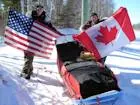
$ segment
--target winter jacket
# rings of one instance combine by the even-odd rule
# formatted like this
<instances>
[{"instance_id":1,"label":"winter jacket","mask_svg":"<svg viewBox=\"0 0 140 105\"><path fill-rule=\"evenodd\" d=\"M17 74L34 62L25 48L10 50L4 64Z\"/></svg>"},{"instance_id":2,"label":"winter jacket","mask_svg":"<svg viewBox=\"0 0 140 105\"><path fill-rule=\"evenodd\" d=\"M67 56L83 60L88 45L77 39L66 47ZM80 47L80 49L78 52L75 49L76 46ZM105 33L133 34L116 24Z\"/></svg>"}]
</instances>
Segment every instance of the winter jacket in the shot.
<instances>
[{"instance_id":1,"label":"winter jacket","mask_svg":"<svg viewBox=\"0 0 140 105\"><path fill-rule=\"evenodd\" d=\"M96 23L94 23L90 20L86 22L87 23L82 26L82 30L85 30L91 27L96 24L100 23L101 22L105 20L103 19L104 20L100 20L98 19Z\"/></svg>"}]
</instances>

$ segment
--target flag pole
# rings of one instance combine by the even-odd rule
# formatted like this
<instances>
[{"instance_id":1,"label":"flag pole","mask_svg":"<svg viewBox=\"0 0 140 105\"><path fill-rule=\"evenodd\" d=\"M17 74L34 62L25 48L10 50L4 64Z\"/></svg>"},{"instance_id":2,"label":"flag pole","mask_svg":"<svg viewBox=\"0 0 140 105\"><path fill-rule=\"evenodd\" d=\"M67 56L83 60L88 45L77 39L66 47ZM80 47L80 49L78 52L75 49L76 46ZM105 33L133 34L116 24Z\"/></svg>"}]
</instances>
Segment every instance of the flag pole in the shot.
<instances>
[{"instance_id":1,"label":"flag pole","mask_svg":"<svg viewBox=\"0 0 140 105\"><path fill-rule=\"evenodd\" d=\"M89 19L90 9L90 0L82 0L82 8L81 21L81 25L82 25Z\"/></svg>"}]
</instances>

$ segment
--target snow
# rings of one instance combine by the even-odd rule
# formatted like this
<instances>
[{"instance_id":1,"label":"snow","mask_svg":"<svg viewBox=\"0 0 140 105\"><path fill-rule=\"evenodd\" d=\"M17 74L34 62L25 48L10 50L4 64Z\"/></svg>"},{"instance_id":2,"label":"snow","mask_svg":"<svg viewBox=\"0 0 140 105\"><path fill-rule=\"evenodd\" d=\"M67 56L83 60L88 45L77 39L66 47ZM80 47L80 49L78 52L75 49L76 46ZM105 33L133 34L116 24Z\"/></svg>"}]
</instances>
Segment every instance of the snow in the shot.
<instances>
[{"instance_id":1,"label":"snow","mask_svg":"<svg viewBox=\"0 0 140 105\"><path fill-rule=\"evenodd\" d=\"M7 68L0 66L0 105L34 105L34 104L33 100L29 97L28 93L23 88L21 84L22 81L17 78L16 76L12 76L8 71Z\"/></svg>"},{"instance_id":2,"label":"snow","mask_svg":"<svg viewBox=\"0 0 140 105\"><path fill-rule=\"evenodd\" d=\"M79 33L79 30L78 30L74 28L62 28L64 29L59 29L57 30L65 35L70 35Z\"/></svg>"},{"instance_id":3,"label":"snow","mask_svg":"<svg viewBox=\"0 0 140 105\"><path fill-rule=\"evenodd\" d=\"M33 65L34 65L34 77L32 77L29 81L24 79L20 77L19 76L23 66L24 61L23 56L23 52L15 49L9 46L5 46L7 45L0 47L0 74L4 72L3 71L9 72L9 74L6 73L7 77L11 77L12 80L14 76L15 77L18 79L16 79L18 84L21 83L21 87L25 87L23 89L28 95L34 103L30 103L26 105L66 105L64 104L70 105L71 103L68 96L64 94L65 89L63 85L62 81L58 72L56 62L56 54L55 50L54 53L51 58L51 60L43 59L44 58L35 57ZM7 100L8 99L3 99L1 98L2 96L3 98L4 94L9 94L9 92L5 90L4 92L3 90L3 96L1 94L0 101L2 100L6 102ZM21 96L20 91L19 94L16 89L12 90L17 92L15 95L20 96ZM19 105L21 104L0 104L1 105ZM9 81L9 79L5 78L3 78L4 80ZM27 97L23 95L23 99ZM13 100L12 98L10 103L13 102ZM20 105L24 105L25 104L23 104ZM18 98L17 100L19 101ZM11 76L12 74L12 78Z\"/></svg>"},{"instance_id":4,"label":"snow","mask_svg":"<svg viewBox=\"0 0 140 105\"><path fill-rule=\"evenodd\" d=\"M58 71L56 63L56 51L54 48L53 54L50 60L45 59L43 58L35 57L33 64L34 66L34 76L29 80L19 77L21 71L23 66L24 61L23 56L23 52L21 51L6 45L2 44L0 46L0 105L72 105L72 103L70 97L67 93L66 91L67 91L59 74ZM106 64L112 69L116 76L118 80L120 86L122 90L122 94L119 98L114 104L115 105L139 105L140 101L140 55L139 50L140 40L140 32L136 30L135 34L136 33L137 40L113 52L107 57Z\"/></svg>"}]
</instances>

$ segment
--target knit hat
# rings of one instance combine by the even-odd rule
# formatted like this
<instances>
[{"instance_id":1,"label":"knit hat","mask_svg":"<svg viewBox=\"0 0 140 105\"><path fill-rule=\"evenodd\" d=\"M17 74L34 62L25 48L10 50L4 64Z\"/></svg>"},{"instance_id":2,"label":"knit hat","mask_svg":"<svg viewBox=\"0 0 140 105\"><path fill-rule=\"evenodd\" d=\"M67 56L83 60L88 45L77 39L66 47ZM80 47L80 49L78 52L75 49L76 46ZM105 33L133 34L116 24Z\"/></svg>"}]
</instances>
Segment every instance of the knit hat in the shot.
<instances>
[{"instance_id":1,"label":"knit hat","mask_svg":"<svg viewBox=\"0 0 140 105\"><path fill-rule=\"evenodd\" d=\"M90 16L98 16L98 14L94 12L92 12Z\"/></svg>"},{"instance_id":2,"label":"knit hat","mask_svg":"<svg viewBox=\"0 0 140 105\"><path fill-rule=\"evenodd\" d=\"M36 5L36 8L42 8L44 7L40 4Z\"/></svg>"}]
</instances>

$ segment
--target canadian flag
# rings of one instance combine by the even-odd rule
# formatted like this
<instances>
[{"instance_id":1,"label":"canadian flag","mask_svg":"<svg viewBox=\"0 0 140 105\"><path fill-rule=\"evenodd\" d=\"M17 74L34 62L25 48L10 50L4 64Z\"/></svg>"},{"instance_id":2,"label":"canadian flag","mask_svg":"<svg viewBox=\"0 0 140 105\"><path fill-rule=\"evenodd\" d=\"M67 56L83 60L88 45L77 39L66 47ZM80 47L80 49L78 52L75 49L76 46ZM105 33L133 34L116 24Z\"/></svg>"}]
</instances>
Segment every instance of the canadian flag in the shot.
<instances>
[{"instance_id":1,"label":"canadian flag","mask_svg":"<svg viewBox=\"0 0 140 105\"><path fill-rule=\"evenodd\" d=\"M127 12L127 9L123 7L122 7L117 11L110 17L106 20L98 24L93 26L85 31L77 35L75 35L74 34L73 39L78 41L79 42L89 51L93 53L97 60L98 59L102 58L108 55L113 51L125 45L134 40L135 40L135 36L133 28L131 24L130 19Z\"/></svg>"}]
</instances>

